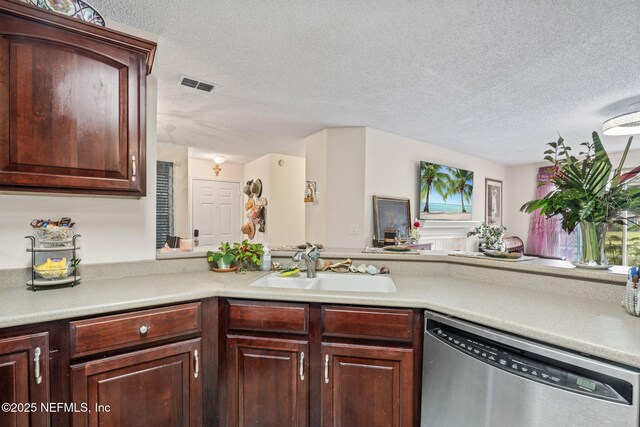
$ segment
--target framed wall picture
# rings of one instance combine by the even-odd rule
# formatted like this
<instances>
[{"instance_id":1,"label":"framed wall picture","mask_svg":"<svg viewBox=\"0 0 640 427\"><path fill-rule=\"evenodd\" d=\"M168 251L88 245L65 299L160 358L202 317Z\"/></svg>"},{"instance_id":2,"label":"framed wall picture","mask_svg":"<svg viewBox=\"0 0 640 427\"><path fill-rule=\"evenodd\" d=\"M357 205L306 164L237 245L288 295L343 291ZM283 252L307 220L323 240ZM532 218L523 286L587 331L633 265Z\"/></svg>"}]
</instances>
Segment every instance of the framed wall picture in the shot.
<instances>
[{"instance_id":1,"label":"framed wall picture","mask_svg":"<svg viewBox=\"0 0 640 427\"><path fill-rule=\"evenodd\" d=\"M463 169L421 161L419 175L419 219L440 220L472 220L472 206L474 179L474 172Z\"/></svg>"},{"instance_id":2,"label":"framed wall picture","mask_svg":"<svg viewBox=\"0 0 640 427\"><path fill-rule=\"evenodd\" d=\"M486 178L485 181L485 223L490 226L501 226L503 223L503 181Z\"/></svg>"},{"instance_id":3,"label":"framed wall picture","mask_svg":"<svg viewBox=\"0 0 640 427\"><path fill-rule=\"evenodd\" d=\"M304 200L305 203L314 203L317 197L317 185L316 181L311 181L307 180L306 183L305 187Z\"/></svg>"},{"instance_id":4,"label":"framed wall picture","mask_svg":"<svg viewBox=\"0 0 640 427\"><path fill-rule=\"evenodd\" d=\"M383 246L384 242L385 230L389 233L394 232L401 242L406 242L410 238L411 222L410 199L406 198L397 198L373 196L374 232L374 236L373 240L374 246Z\"/></svg>"}]
</instances>

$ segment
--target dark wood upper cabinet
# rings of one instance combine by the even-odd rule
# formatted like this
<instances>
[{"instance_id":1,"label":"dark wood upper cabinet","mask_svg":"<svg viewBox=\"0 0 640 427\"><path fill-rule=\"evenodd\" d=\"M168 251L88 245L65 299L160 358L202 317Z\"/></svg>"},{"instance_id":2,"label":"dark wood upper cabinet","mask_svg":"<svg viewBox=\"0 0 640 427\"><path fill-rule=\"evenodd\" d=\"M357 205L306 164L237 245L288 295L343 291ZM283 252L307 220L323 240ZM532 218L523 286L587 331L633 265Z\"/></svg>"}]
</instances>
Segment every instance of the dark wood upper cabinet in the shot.
<instances>
[{"instance_id":1,"label":"dark wood upper cabinet","mask_svg":"<svg viewBox=\"0 0 640 427\"><path fill-rule=\"evenodd\" d=\"M26 5L0 0L0 190L36 191L143 196L146 192L146 80L156 48L154 43Z\"/></svg>"},{"instance_id":2,"label":"dark wood upper cabinet","mask_svg":"<svg viewBox=\"0 0 640 427\"><path fill-rule=\"evenodd\" d=\"M49 384L49 345L48 334L46 332L37 334L20 336L12 338L0 339L0 403L16 404L22 406L12 411L0 411L0 426L6 427L49 426L49 414L41 408L41 404L48 404L50 395Z\"/></svg>"}]
</instances>

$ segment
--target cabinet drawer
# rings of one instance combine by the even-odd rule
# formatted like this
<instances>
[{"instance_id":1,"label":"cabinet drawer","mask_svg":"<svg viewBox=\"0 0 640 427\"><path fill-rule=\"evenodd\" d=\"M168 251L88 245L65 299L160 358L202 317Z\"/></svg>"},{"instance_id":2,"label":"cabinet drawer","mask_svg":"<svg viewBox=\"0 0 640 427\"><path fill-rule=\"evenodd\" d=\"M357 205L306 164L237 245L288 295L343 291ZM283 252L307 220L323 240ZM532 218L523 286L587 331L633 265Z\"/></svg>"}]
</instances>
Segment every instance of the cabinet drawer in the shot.
<instances>
[{"instance_id":1,"label":"cabinet drawer","mask_svg":"<svg viewBox=\"0 0 640 427\"><path fill-rule=\"evenodd\" d=\"M200 332L201 328L201 302L168 307L123 314L70 322L71 357L79 357L117 349L125 348L144 343Z\"/></svg>"},{"instance_id":2,"label":"cabinet drawer","mask_svg":"<svg viewBox=\"0 0 640 427\"><path fill-rule=\"evenodd\" d=\"M274 332L307 334L309 331L309 308L308 304L287 303L270 303L254 301L250 301L228 300L228 329Z\"/></svg>"},{"instance_id":3,"label":"cabinet drawer","mask_svg":"<svg viewBox=\"0 0 640 427\"><path fill-rule=\"evenodd\" d=\"M363 308L336 306L322 306L321 312L322 318L322 336L327 337L333 337L356 338L411 342L413 338L413 311L409 310L395 309Z\"/></svg>"}]
</instances>

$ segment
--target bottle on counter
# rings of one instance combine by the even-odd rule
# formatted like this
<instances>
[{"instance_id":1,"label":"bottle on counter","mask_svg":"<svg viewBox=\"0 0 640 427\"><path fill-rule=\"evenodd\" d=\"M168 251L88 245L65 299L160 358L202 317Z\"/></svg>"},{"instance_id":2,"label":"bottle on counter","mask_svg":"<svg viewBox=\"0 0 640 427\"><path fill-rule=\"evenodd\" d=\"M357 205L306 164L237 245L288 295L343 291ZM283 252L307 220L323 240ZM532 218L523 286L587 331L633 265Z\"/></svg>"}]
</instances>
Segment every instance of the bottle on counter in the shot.
<instances>
[{"instance_id":1,"label":"bottle on counter","mask_svg":"<svg viewBox=\"0 0 640 427\"><path fill-rule=\"evenodd\" d=\"M263 248L264 253L263 254L261 260L261 269L264 271L270 271L272 266L271 261L271 255L270 250L267 243L264 243Z\"/></svg>"}]
</instances>

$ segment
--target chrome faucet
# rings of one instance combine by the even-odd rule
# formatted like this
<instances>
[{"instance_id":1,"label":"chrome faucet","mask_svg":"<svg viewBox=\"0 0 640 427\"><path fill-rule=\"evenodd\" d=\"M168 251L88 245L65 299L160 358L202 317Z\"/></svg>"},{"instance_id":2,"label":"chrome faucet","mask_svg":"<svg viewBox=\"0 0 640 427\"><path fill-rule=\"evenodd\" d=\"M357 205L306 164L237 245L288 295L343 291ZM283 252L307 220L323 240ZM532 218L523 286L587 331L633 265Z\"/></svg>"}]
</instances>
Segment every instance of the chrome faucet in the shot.
<instances>
[{"instance_id":1,"label":"chrome faucet","mask_svg":"<svg viewBox=\"0 0 640 427\"><path fill-rule=\"evenodd\" d=\"M292 260L296 262L301 262L299 261L304 260L307 268L307 278L316 278L316 260L319 258L320 254L316 246L309 246L306 250L297 252L293 255Z\"/></svg>"}]
</instances>

